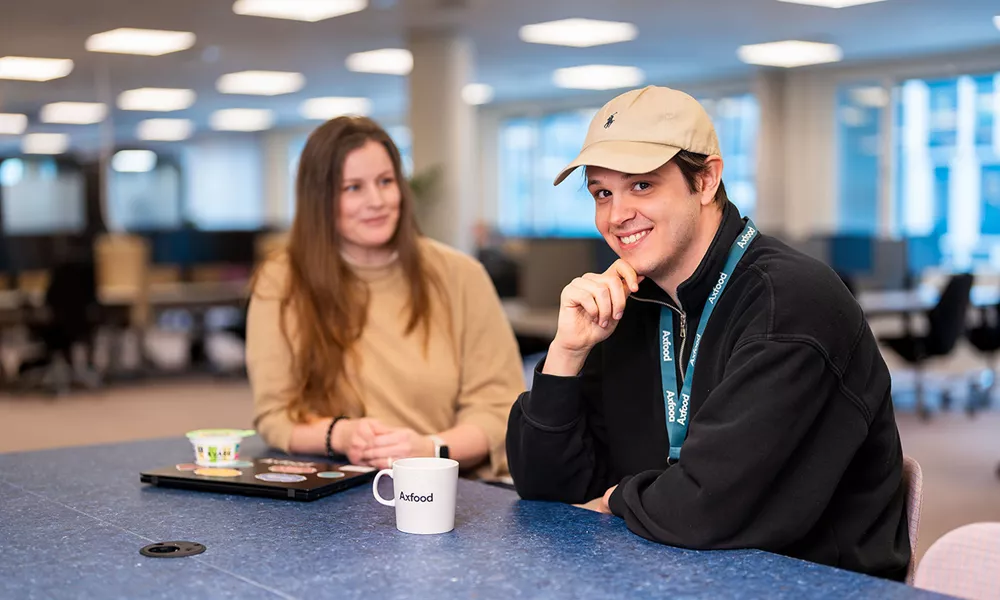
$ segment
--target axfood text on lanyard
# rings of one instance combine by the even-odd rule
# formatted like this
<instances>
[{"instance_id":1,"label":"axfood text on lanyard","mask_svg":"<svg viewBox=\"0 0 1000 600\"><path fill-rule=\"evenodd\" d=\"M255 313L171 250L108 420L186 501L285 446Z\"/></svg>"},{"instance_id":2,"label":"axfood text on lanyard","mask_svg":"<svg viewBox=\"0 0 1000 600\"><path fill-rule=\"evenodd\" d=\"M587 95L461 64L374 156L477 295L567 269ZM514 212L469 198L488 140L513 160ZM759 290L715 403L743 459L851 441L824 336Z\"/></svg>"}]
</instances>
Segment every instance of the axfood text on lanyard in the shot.
<instances>
[{"instance_id":1,"label":"axfood text on lanyard","mask_svg":"<svg viewBox=\"0 0 1000 600\"><path fill-rule=\"evenodd\" d=\"M670 308L662 307L660 312L661 346L661 371L666 419L666 424L670 443L669 458L674 461L679 460L682 446L687 434L690 416L690 399L696 362L700 343L708 322L737 265L758 232L752 220L748 219L745 227L732 246L723 269L702 312L688 363L685 368L682 387L678 393L677 376L671 352L671 346L673 338L673 314Z\"/></svg>"}]
</instances>

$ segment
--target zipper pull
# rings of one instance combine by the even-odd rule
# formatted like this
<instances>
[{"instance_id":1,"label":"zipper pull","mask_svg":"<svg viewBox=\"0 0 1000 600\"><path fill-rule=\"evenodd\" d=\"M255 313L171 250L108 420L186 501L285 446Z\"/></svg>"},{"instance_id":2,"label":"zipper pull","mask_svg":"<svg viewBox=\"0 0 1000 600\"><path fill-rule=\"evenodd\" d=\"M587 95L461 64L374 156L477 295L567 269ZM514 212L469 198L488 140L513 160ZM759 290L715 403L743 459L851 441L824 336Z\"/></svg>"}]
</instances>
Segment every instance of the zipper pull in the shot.
<instances>
[{"instance_id":1,"label":"zipper pull","mask_svg":"<svg viewBox=\"0 0 1000 600\"><path fill-rule=\"evenodd\" d=\"M682 312L680 314L680 336L682 340L686 338L686 330L687 326L686 319L686 314Z\"/></svg>"}]
</instances>

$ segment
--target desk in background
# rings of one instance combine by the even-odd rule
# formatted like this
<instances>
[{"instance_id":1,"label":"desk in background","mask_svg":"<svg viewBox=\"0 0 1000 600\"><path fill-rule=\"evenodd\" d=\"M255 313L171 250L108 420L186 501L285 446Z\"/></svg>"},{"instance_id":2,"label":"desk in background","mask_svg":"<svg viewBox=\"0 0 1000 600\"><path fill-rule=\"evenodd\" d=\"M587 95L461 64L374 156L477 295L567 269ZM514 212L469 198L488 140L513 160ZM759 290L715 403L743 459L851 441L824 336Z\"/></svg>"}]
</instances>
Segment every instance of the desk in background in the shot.
<instances>
[{"instance_id":1,"label":"desk in background","mask_svg":"<svg viewBox=\"0 0 1000 600\"><path fill-rule=\"evenodd\" d=\"M310 503L155 488L139 483L140 470L192 460L190 442L178 439L0 455L0 534L4 558L0 565L0 598L45 597L157 598L210 597L249 600L259 598L508 598L523 597L574 598L705 597L806 599L813 598L878 597L883 600L938 597L899 584L757 551L691 552L648 542L629 532L621 519L561 504L520 501L514 492L480 483L459 481L457 530L440 536L409 535L395 531L393 511L376 503L367 485ZM196 557L163 559L141 557L138 548L154 542L182 540L204 543L208 551ZM243 451L257 457L266 451L255 437Z\"/></svg>"},{"instance_id":2,"label":"desk in background","mask_svg":"<svg viewBox=\"0 0 1000 600\"><path fill-rule=\"evenodd\" d=\"M868 318L919 313L931 310L937 303L940 292L932 288L922 288L915 290L867 291L859 294L858 301ZM533 308L518 300L505 300L503 304L504 311L516 334L550 339L554 337L557 329L558 308ZM978 308L1000 304L1000 288L992 286L977 286L972 289L970 306Z\"/></svg>"}]
</instances>

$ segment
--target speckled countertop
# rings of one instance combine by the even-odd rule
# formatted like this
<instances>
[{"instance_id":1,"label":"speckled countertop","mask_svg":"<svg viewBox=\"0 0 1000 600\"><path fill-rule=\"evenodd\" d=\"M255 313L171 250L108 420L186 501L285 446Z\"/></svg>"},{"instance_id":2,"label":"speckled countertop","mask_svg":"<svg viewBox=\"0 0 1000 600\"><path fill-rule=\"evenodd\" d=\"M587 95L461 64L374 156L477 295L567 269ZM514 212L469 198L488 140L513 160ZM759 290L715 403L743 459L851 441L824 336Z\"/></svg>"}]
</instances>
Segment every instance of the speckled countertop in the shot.
<instances>
[{"instance_id":1,"label":"speckled countertop","mask_svg":"<svg viewBox=\"0 0 1000 600\"><path fill-rule=\"evenodd\" d=\"M460 480L455 531L439 536L406 535L395 530L393 510L375 503L368 484L310 503L155 488L139 482L139 471L192 460L191 445L184 438L15 454L0 454L0 598L340 598L672 598L908 598L935 597L906 586L756 551L692 552L650 543L630 533L621 520L564 505L522 501L511 491ZM206 553L188 558L157 559L140 556L138 549L155 541L192 540L207 545ZM256 438L246 443L244 455L262 456L266 448Z\"/></svg>"}]
</instances>

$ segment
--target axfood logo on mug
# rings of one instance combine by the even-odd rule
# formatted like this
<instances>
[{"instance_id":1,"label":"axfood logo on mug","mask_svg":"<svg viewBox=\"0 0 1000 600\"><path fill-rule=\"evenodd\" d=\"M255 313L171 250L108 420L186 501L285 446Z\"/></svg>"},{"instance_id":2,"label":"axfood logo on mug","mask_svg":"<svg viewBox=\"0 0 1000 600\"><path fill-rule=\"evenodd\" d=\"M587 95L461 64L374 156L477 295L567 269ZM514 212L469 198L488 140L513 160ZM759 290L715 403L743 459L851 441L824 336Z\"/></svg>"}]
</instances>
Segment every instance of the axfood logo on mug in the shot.
<instances>
[{"instance_id":1,"label":"axfood logo on mug","mask_svg":"<svg viewBox=\"0 0 1000 600\"><path fill-rule=\"evenodd\" d=\"M398 499L411 502L433 502L433 493L427 496L417 496L414 492L408 495L401 491Z\"/></svg>"},{"instance_id":2,"label":"axfood logo on mug","mask_svg":"<svg viewBox=\"0 0 1000 600\"><path fill-rule=\"evenodd\" d=\"M392 468L379 471L373 482L373 494L381 504L395 508L397 529L405 533L424 534L446 533L454 529L455 510L459 462L450 459L436 458L408 458L395 461ZM392 478L394 487L398 492L398 498L395 493L392 500L387 500L379 494L378 485L381 478L386 475Z\"/></svg>"}]
</instances>

